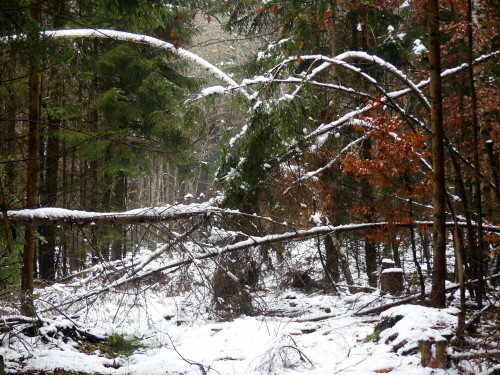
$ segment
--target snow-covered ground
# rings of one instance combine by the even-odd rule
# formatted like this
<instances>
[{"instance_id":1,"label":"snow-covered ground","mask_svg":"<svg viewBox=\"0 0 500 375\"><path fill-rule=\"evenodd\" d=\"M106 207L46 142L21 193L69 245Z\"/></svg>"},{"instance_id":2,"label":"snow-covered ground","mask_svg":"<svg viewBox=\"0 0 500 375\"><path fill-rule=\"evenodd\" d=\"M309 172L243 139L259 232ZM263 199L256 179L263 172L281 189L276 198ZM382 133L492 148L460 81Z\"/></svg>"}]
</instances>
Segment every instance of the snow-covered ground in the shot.
<instances>
[{"instance_id":1,"label":"snow-covered ground","mask_svg":"<svg viewBox=\"0 0 500 375\"><path fill-rule=\"evenodd\" d=\"M65 316L52 312L43 312L45 308L56 306L103 286L104 278L91 279L88 273L70 282L56 284L37 291L39 316L46 319L41 331L48 334L57 326L76 323L94 334L104 336L115 334L138 338L143 347L127 357L107 358L98 352L83 353L72 339L65 343L62 336L30 337L21 332L22 324L3 338L0 354L4 356L7 372L20 373L36 370L52 371L59 369L104 374L303 374L362 374L385 373L410 375L415 374L459 374L457 369L441 370L421 367L417 346L420 339L438 339L452 333L457 321L457 309L453 307L443 310L407 305L395 307L382 313L382 317L404 317L391 328L381 332L378 342L365 339L373 333L380 316L356 316L355 312L389 302L377 292L335 295L323 292L308 293L274 284L269 278L262 289L253 294L255 307L261 312L254 316L242 316L225 322L218 319L210 305L211 298L199 264L191 270L161 277L153 287L146 281L125 289L119 288L100 297L77 301L64 309ZM166 261L161 256L148 266L153 267ZM144 252L140 255L146 259L149 254ZM134 260L140 264L140 257Z\"/></svg>"},{"instance_id":2,"label":"snow-covered ground","mask_svg":"<svg viewBox=\"0 0 500 375\"><path fill-rule=\"evenodd\" d=\"M323 374L343 373L348 374L366 374L392 370L392 374L437 374L436 370L420 367L418 354L403 356L393 351L394 342L386 346L384 340L395 332L400 332L397 340L410 339L406 346L416 345L416 340L443 331L449 331L455 322L454 309L443 311L404 305L385 314L408 314L409 319L398 322L378 343L364 341L374 331L373 317L354 317L353 313L375 297L361 294L339 297L317 294L305 294L292 291L273 292L261 300L275 316L242 316L232 321L220 322L208 319L208 314L183 305L180 301L156 291L150 291L135 301L118 295L103 304L91 306L88 312L75 320L95 333L103 335L116 333L139 337L146 346L127 358L107 359L96 354L88 355L81 352L71 344L66 344L57 339L48 344L41 342L40 337L30 338L25 336L11 341L10 347L0 349L6 360L7 368L13 372L34 369L51 371L57 368L68 370L114 374L202 374L197 362L219 374L290 374L294 373ZM317 322L310 319L326 316L331 317ZM22 368L16 361L23 357ZM440 331L430 328L440 325Z\"/></svg>"}]
</instances>

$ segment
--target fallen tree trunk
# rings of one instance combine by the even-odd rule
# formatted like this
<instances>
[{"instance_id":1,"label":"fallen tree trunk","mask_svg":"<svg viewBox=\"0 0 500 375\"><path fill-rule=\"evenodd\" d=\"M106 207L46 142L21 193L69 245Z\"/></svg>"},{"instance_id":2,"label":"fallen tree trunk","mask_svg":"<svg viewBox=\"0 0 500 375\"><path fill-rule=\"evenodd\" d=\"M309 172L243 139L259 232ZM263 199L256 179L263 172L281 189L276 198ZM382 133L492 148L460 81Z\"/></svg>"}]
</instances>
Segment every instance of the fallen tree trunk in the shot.
<instances>
[{"instance_id":1,"label":"fallen tree trunk","mask_svg":"<svg viewBox=\"0 0 500 375\"><path fill-rule=\"evenodd\" d=\"M193 203L189 205L179 204L160 207L148 207L122 212L92 212L62 209L63 208L49 208L29 209L14 211L7 211L7 217L12 226L33 226L72 225L124 225L146 223L165 222L202 215L206 215L216 213L224 213L229 214L238 212L217 207L206 204Z\"/></svg>"},{"instance_id":2,"label":"fallen tree trunk","mask_svg":"<svg viewBox=\"0 0 500 375\"><path fill-rule=\"evenodd\" d=\"M204 203L193 203L188 205L180 204L158 207L148 207L122 212L94 212L71 210L60 208L44 208L7 211L7 217L10 223L15 226L40 226L63 225L125 225L146 223L165 222L202 215L219 214L252 216L235 210L225 209ZM312 231L313 235L346 232L377 228L386 226L391 227L432 227L432 221L416 221L412 223L403 223L385 222L365 223L336 226L331 225L315 227L308 230L298 230L292 233L292 237L300 238L302 233ZM500 226L492 225L482 225L486 231L500 233ZM467 227L467 222L457 222L458 226ZM445 226L450 227L454 226L455 222L447 222ZM0 217L4 219L4 213ZM286 233L279 236L287 235ZM263 217L256 218L265 219Z\"/></svg>"}]
</instances>

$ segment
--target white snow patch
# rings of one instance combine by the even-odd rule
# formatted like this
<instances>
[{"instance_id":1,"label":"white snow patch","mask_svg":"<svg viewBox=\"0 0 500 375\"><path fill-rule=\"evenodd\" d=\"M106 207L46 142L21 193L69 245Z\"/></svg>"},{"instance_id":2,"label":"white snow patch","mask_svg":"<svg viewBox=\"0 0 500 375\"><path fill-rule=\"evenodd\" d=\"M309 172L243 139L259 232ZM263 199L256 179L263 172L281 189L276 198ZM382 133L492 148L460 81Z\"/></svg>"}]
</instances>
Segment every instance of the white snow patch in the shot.
<instances>
[{"instance_id":1,"label":"white snow patch","mask_svg":"<svg viewBox=\"0 0 500 375\"><path fill-rule=\"evenodd\" d=\"M203 89L201 92L201 96L207 96L215 94L225 94L226 92L226 88L222 86L211 86L213 87L208 87Z\"/></svg>"}]
</instances>

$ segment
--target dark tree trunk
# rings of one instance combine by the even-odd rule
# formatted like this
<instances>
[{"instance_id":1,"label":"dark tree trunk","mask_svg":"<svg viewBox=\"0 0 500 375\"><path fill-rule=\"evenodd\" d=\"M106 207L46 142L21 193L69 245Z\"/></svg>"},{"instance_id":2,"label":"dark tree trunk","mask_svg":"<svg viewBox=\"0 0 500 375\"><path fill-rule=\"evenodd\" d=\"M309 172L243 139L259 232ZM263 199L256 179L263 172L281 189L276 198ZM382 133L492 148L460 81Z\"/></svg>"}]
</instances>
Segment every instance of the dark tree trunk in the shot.
<instances>
[{"instance_id":1,"label":"dark tree trunk","mask_svg":"<svg viewBox=\"0 0 500 375\"><path fill-rule=\"evenodd\" d=\"M410 234L411 246L414 263L416 267L419 279L420 286L422 298L425 296L425 283L420 263L417 258L416 242L415 233L415 229L412 224L410 227ZM413 201L411 197L409 200L409 214L413 224Z\"/></svg>"},{"instance_id":2,"label":"dark tree trunk","mask_svg":"<svg viewBox=\"0 0 500 375\"><path fill-rule=\"evenodd\" d=\"M61 123L60 119L49 116L48 121L47 140L44 165L45 171L43 186L43 199L42 204L46 207L53 207L57 206L58 181L58 174L60 154L60 150L59 131ZM44 241L39 247L39 275L41 279L50 280L54 280L56 273L56 227L50 226L48 227L42 227L40 231ZM66 21L64 17L65 7L65 0L56 0L52 4L54 15L53 25L55 29L59 29L63 27ZM63 88L59 85L51 94L51 97L63 103ZM54 68L50 72L51 77L55 77L58 71Z\"/></svg>"},{"instance_id":3,"label":"dark tree trunk","mask_svg":"<svg viewBox=\"0 0 500 375\"><path fill-rule=\"evenodd\" d=\"M33 50L33 55L30 63L28 83L29 87L29 124L28 147L27 181L26 202L26 208L36 208L38 195L38 181L40 169L39 153L40 147L40 75L37 73L38 69L38 63L37 52ZM36 242L36 228L26 227L25 238L25 242L23 252L23 264L21 278L21 313L28 316L34 316L36 312L33 303L33 278L34 262ZM31 16L36 22L41 23L41 1L35 1L30 7L30 12Z\"/></svg>"},{"instance_id":4,"label":"dark tree trunk","mask_svg":"<svg viewBox=\"0 0 500 375\"><path fill-rule=\"evenodd\" d=\"M467 18L468 30L468 44L467 48L468 60L468 75L472 109L472 122L473 138L474 160L475 173L474 180L475 204L476 215L478 248L475 257L474 267L478 270L477 274L479 282L477 289L477 300L479 307L482 307L483 299L484 255L485 253L482 223L483 218L482 209L481 186L480 176L479 145L479 127L477 111L477 101L474 81L473 60L473 46L472 23L472 0L468 0Z\"/></svg>"},{"instance_id":5,"label":"dark tree trunk","mask_svg":"<svg viewBox=\"0 0 500 375\"><path fill-rule=\"evenodd\" d=\"M365 254L366 270L370 287L377 287L377 257L375 244L369 238L365 238L365 242L364 246L365 250ZM362 48L364 51L369 53L369 26L368 7L366 4L362 9L362 25L361 29L362 35ZM361 189L361 199L364 204L372 204L374 198L372 187L369 182L363 182ZM361 151L363 159L367 160L371 158L371 153L372 143L370 138L363 141ZM362 218L367 222L373 222L373 215L371 210Z\"/></svg>"},{"instance_id":6,"label":"dark tree trunk","mask_svg":"<svg viewBox=\"0 0 500 375\"><path fill-rule=\"evenodd\" d=\"M113 201L112 208L113 210L124 211L126 208L127 179L123 173L120 173L118 178L115 183L113 195L112 200ZM125 241L123 227L118 225L115 230L111 254L112 260L117 260L122 258L125 248Z\"/></svg>"},{"instance_id":7,"label":"dark tree trunk","mask_svg":"<svg viewBox=\"0 0 500 375\"><path fill-rule=\"evenodd\" d=\"M372 287L377 287L377 257L376 248L372 240L366 237L364 245L365 253L366 271L368 278L369 285ZM373 200L373 190L369 182L364 181L361 186L361 199L364 204L372 205ZM367 160L371 158L371 141L368 137L362 144L362 157ZM363 219L367 222L373 222L373 215L370 209L367 214L364 215Z\"/></svg>"},{"instance_id":8,"label":"dark tree trunk","mask_svg":"<svg viewBox=\"0 0 500 375\"><path fill-rule=\"evenodd\" d=\"M327 277L331 277L332 281L336 283L339 281L339 249L335 246L331 236L329 235L324 237L325 255L325 272L327 273Z\"/></svg>"},{"instance_id":9,"label":"dark tree trunk","mask_svg":"<svg viewBox=\"0 0 500 375\"><path fill-rule=\"evenodd\" d=\"M433 237L434 251L433 275L432 280L431 301L432 307L445 307L446 302L445 291L446 265L446 258L445 193L444 139L442 105L441 80L440 44L439 27L438 0L428 0L427 6L428 20L429 48L429 57L431 81L430 86L431 108L432 150L433 174L433 193L434 215Z\"/></svg>"}]
</instances>

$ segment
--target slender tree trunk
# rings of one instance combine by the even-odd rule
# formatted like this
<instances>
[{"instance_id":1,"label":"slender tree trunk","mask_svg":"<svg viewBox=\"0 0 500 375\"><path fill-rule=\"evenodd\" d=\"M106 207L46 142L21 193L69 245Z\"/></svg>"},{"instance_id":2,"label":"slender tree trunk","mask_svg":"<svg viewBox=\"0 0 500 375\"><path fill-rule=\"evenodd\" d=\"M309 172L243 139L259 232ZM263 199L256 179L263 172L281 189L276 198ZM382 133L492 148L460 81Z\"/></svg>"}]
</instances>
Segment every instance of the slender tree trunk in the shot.
<instances>
[{"instance_id":1,"label":"slender tree trunk","mask_svg":"<svg viewBox=\"0 0 500 375\"><path fill-rule=\"evenodd\" d=\"M16 108L7 108L8 117L6 121L1 124L3 130L5 129L0 136L0 139L2 143L2 150L9 159L8 161L15 158L16 152L15 138L16 138ZM5 166L4 193L5 197L14 196L20 191L17 187L15 162L8 162ZM6 197L6 201L8 204L8 200Z\"/></svg>"},{"instance_id":2,"label":"slender tree trunk","mask_svg":"<svg viewBox=\"0 0 500 375\"><path fill-rule=\"evenodd\" d=\"M365 254L366 270L370 287L377 287L377 277L376 273L377 269L376 248L372 240L365 238ZM365 52L369 52L368 7L366 4L362 9L362 48ZM366 181L362 183L361 189L362 203L371 205L374 199L372 186ZM363 141L361 151L363 159L367 160L371 158L371 153L372 143L370 138L368 138ZM364 221L373 222L373 215L371 211L364 216Z\"/></svg>"},{"instance_id":3,"label":"slender tree trunk","mask_svg":"<svg viewBox=\"0 0 500 375\"><path fill-rule=\"evenodd\" d=\"M445 212L445 180L443 115L442 110L441 75L440 46L438 5L438 0L428 0L427 6L428 20L429 48L429 57L431 81L430 86L431 108L432 150L433 174L433 195L434 213L433 242L434 246L432 288L430 297L432 306L441 308L446 306L445 290L446 268L446 232L445 221L446 217Z\"/></svg>"},{"instance_id":4,"label":"slender tree trunk","mask_svg":"<svg viewBox=\"0 0 500 375\"><path fill-rule=\"evenodd\" d=\"M468 64L469 62L468 71L469 87L471 96L472 114L472 119L473 141L475 174L474 179L475 204L477 228L478 246L475 265L478 270L478 278L477 301L480 308L483 306L483 288L484 266L484 255L485 251L484 246L484 240L482 224L483 217L482 210L481 183L480 178L479 141L479 127L477 109L477 102L474 79L473 63L473 44L472 21L472 0L468 0L467 18L468 24Z\"/></svg>"},{"instance_id":5,"label":"slender tree trunk","mask_svg":"<svg viewBox=\"0 0 500 375\"><path fill-rule=\"evenodd\" d=\"M43 205L47 207L57 206L58 178L58 171L60 152L60 148L58 135L60 122L58 119L49 118L49 123L47 139L47 147L45 167L44 194ZM44 238L44 243L40 245L39 253L40 271L40 278L48 280L54 280L56 271L55 266L56 229L55 226L41 227L41 234Z\"/></svg>"},{"instance_id":6,"label":"slender tree trunk","mask_svg":"<svg viewBox=\"0 0 500 375\"><path fill-rule=\"evenodd\" d=\"M330 236L332 240L333 246L337 248L337 251L339 260L339 264L347 284L348 284L350 293L355 293L357 292L356 288L349 287L355 284L354 283L351 272L349 267L349 263L346 255L342 250L338 234L333 232Z\"/></svg>"},{"instance_id":7,"label":"slender tree trunk","mask_svg":"<svg viewBox=\"0 0 500 375\"><path fill-rule=\"evenodd\" d=\"M464 271L462 255L463 253L463 242L461 233L457 223L456 217L454 217L455 224L454 227L454 242L456 261L457 278L459 283L460 289L460 311L458 315L458 323L456 331L456 335L459 339L461 337L464 331L465 325L465 315L466 311L465 298L465 288Z\"/></svg>"},{"instance_id":8,"label":"slender tree trunk","mask_svg":"<svg viewBox=\"0 0 500 375\"><path fill-rule=\"evenodd\" d=\"M39 153L40 145L40 76L37 72L39 63L34 50L30 64L28 81L29 89L29 124L28 147L27 181L26 202L26 208L36 208L38 195L38 181L40 169ZM36 239L36 228L26 227L25 238L25 243L23 251L23 264L21 278L21 313L27 316L34 316L36 312L33 303L33 277ZM41 1L36 1L31 4L30 9L30 15L36 22L41 23Z\"/></svg>"},{"instance_id":9,"label":"slender tree trunk","mask_svg":"<svg viewBox=\"0 0 500 375\"><path fill-rule=\"evenodd\" d=\"M126 211L126 192L127 194L126 176L122 173L120 173L118 178L114 184L114 190L112 199L113 201L112 209L118 211ZM112 251L111 255L113 260L121 259L125 248L125 241L124 234L122 226L116 226L114 235L116 236L113 240L112 247Z\"/></svg>"},{"instance_id":10,"label":"slender tree trunk","mask_svg":"<svg viewBox=\"0 0 500 375\"><path fill-rule=\"evenodd\" d=\"M414 263L416 267L419 279L422 298L423 297L425 296L425 284L423 275L420 263L417 258L416 242L415 235L415 229L413 225L411 225L410 228L410 236L412 252ZM409 213L412 223L413 221L413 201L411 197L409 200Z\"/></svg>"},{"instance_id":11,"label":"slender tree trunk","mask_svg":"<svg viewBox=\"0 0 500 375\"><path fill-rule=\"evenodd\" d=\"M432 269L430 260L429 247L429 243L427 230L426 228L425 232L420 231L420 236L422 247L423 256L425 260L427 273L430 274Z\"/></svg>"},{"instance_id":12,"label":"slender tree trunk","mask_svg":"<svg viewBox=\"0 0 500 375\"><path fill-rule=\"evenodd\" d=\"M48 207L57 206L58 180L58 174L60 154L59 130L61 123L60 119L49 116L48 121L47 142L45 164L44 197L43 205ZM39 252L40 274L40 278L48 280L54 280L56 273L55 261L56 255L56 226L41 227L41 233L45 240L40 246ZM64 17L65 9L65 0L57 0L52 3L52 9L54 16L53 23L54 29L59 29L63 27L66 21ZM51 93L54 98L63 102L63 88L59 84L55 91ZM51 71L51 77L57 76L57 71L54 67Z\"/></svg>"}]
</instances>

